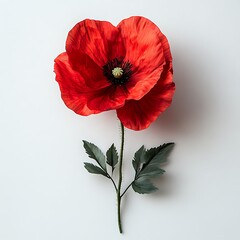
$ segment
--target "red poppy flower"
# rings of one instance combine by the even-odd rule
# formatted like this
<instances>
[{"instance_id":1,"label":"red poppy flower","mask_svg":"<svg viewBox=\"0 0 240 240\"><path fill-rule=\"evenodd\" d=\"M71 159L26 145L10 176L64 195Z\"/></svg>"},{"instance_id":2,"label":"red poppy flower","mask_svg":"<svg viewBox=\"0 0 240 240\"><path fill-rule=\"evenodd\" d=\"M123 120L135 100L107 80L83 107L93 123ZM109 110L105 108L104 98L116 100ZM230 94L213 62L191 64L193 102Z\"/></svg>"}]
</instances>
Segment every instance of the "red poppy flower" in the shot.
<instances>
[{"instance_id":1,"label":"red poppy flower","mask_svg":"<svg viewBox=\"0 0 240 240\"><path fill-rule=\"evenodd\" d=\"M85 116L115 109L118 117L125 127L135 130L141 130L147 128L171 103L175 88L175 84L172 81L173 74L172 67L172 57L167 39L153 22L143 17L134 16L123 20L115 27L110 22L91 20L87 19L76 24L69 33L66 42L66 51L58 56L55 60L55 64L54 68L56 75L56 79L59 84L63 100L67 106L78 114Z\"/></svg>"}]
</instances>

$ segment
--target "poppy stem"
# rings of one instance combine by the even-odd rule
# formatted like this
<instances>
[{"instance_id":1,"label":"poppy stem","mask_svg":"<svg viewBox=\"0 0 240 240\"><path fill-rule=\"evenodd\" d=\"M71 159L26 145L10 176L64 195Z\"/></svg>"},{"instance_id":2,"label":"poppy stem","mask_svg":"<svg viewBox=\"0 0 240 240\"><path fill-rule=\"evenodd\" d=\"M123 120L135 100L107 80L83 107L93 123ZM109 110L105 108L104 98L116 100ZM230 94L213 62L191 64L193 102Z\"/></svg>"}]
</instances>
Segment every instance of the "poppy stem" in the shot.
<instances>
[{"instance_id":1,"label":"poppy stem","mask_svg":"<svg viewBox=\"0 0 240 240\"><path fill-rule=\"evenodd\" d=\"M134 181L133 182L132 181L121 195L121 199L123 196L132 185Z\"/></svg>"},{"instance_id":2,"label":"poppy stem","mask_svg":"<svg viewBox=\"0 0 240 240\"><path fill-rule=\"evenodd\" d=\"M122 123L121 124L121 147L120 152L119 169L119 179L117 193L117 198L118 214L118 220L119 232L122 233L121 215L121 193L122 177L122 169L123 157L124 141L124 127Z\"/></svg>"}]
</instances>

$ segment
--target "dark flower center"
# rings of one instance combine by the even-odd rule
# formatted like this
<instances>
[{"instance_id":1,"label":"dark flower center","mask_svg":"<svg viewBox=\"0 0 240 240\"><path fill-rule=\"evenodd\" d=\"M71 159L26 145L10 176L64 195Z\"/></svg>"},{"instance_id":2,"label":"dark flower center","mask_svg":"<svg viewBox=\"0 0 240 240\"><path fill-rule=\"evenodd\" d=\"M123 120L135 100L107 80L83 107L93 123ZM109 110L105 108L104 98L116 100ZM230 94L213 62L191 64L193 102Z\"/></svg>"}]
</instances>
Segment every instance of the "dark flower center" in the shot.
<instances>
[{"instance_id":1,"label":"dark flower center","mask_svg":"<svg viewBox=\"0 0 240 240\"><path fill-rule=\"evenodd\" d=\"M123 61L123 58L116 58L112 60L105 65L103 67L103 72L108 81L115 85L123 85L128 82L132 74L131 67L132 69L132 64L128 61Z\"/></svg>"}]
</instances>

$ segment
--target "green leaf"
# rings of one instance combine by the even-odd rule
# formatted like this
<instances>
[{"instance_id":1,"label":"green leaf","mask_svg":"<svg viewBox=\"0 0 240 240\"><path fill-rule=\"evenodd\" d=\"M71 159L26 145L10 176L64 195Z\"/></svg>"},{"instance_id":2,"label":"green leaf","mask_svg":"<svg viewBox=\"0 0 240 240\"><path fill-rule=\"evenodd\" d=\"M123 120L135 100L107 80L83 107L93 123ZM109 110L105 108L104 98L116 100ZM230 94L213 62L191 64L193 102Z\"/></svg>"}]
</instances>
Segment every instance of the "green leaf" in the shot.
<instances>
[{"instance_id":1,"label":"green leaf","mask_svg":"<svg viewBox=\"0 0 240 240\"><path fill-rule=\"evenodd\" d=\"M170 142L172 143L168 143L158 146L160 147L154 148L150 148L152 149L147 150L146 155L146 160L145 164L158 164L163 163L167 161L167 158L172 149L173 149L174 143Z\"/></svg>"},{"instance_id":2,"label":"green leaf","mask_svg":"<svg viewBox=\"0 0 240 240\"><path fill-rule=\"evenodd\" d=\"M147 150L142 146L135 154L133 162L133 165L136 172L135 179L132 185L133 188L135 192L142 193L150 193L157 190L157 188L151 183L151 179L152 179L161 175L165 172L163 169L159 168L159 164L166 162L168 156L173 147L174 143L168 143L160 146L156 148L152 148L148 150Z\"/></svg>"},{"instance_id":3,"label":"green leaf","mask_svg":"<svg viewBox=\"0 0 240 240\"><path fill-rule=\"evenodd\" d=\"M154 192L157 190L158 190L149 180L148 178L142 177L140 178L139 178L132 183L132 187L135 192L142 194L146 194Z\"/></svg>"},{"instance_id":4,"label":"green leaf","mask_svg":"<svg viewBox=\"0 0 240 240\"><path fill-rule=\"evenodd\" d=\"M138 178L143 177L153 178L163 174L166 171L162 169L161 169L156 166L150 165L149 165L143 169L138 175Z\"/></svg>"},{"instance_id":5,"label":"green leaf","mask_svg":"<svg viewBox=\"0 0 240 240\"><path fill-rule=\"evenodd\" d=\"M141 171L136 175L139 177L147 174L148 175L152 177L155 177L164 173L164 170L160 169L159 166L162 162L163 163L167 161L167 158L174 145L174 143L166 143L168 144L164 144L156 148L152 148L146 151L145 157L145 161L142 166Z\"/></svg>"},{"instance_id":6,"label":"green leaf","mask_svg":"<svg viewBox=\"0 0 240 240\"><path fill-rule=\"evenodd\" d=\"M85 162L84 161L84 166L87 170L89 173L98 174L100 174L106 177L107 177L107 173L97 166L93 164Z\"/></svg>"},{"instance_id":7,"label":"green leaf","mask_svg":"<svg viewBox=\"0 0 240 240\"><path fill-rule=\"evenodd\" d=\"M135 153L134 158L132 162L134 168L137 174L140 171L142 163L146 162L145 161L145 158L146 150L144 146L144 145Z\"/></svg>"},{"instance_id":8,"label":"green leaf","mask_svg":"<svg viewBox=\"0 0 240 240\"><path fill-rule=\"evenodd\" d=\"M104 155L100 149L95 145L91 143L84 140L83 141L85 150L89 157L95 160L96 160L100 167L104 170L106 170L105 156Z\"/></svg>"},{"instance_id":9,"label":"green leaf","mask_svg":"<svg viewBox=\"0 0 240 240\"><path fill-rule=\"evenodd\" d=\"M106 153L107 159L107 164L109 164L112 168L112 172L113 172L115 167L118 162L118 157L119 159L118 154L116 148L114 145L113 143Z\"/></svg>"}]
</instances>

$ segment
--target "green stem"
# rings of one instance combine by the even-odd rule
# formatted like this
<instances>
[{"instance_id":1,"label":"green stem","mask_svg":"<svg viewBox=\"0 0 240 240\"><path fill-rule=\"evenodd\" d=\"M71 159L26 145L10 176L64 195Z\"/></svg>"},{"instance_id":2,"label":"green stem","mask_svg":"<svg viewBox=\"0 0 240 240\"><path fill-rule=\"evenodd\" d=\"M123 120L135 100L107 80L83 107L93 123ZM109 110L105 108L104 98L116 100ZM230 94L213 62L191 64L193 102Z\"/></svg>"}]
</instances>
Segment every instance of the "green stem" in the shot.
<instances>
[{"instance_id":1,"label":"green stem","mask_svg":"<svg viewBox=\"0 0 240 240\"><path fill-rule=\"evenodd\" d=\"M127 188L125 190L121 195L120 197L122 198L127 191L133 183L134 181L130 183L132 184L129 184Z\"/></svg>"},{"instance_id":2,"label":"green stem","mask_svg":"<svg viewBox=\"0 0 240 240\"><path fill-rule=\"evenodd\" d=\"M119 232L122 233L121 215L121 193L122 177L122 167L123 157L124 141L124 127L122 123L121 124L121 147L120 152L119 169L119 179L117 193L117 198L118 214L118 220Z\"/></svg>"},{"instance_id":3,"label":"green stem","mask_svg":"<svg viewBox=\"0 0 240 240\"><path fill-rule=\"evenodd\" d=\"M118 192L117 187L114 180L113 179L108 173L107 176L112 182L116 191L117 192Z\"/></svg>"}]
</instances>

